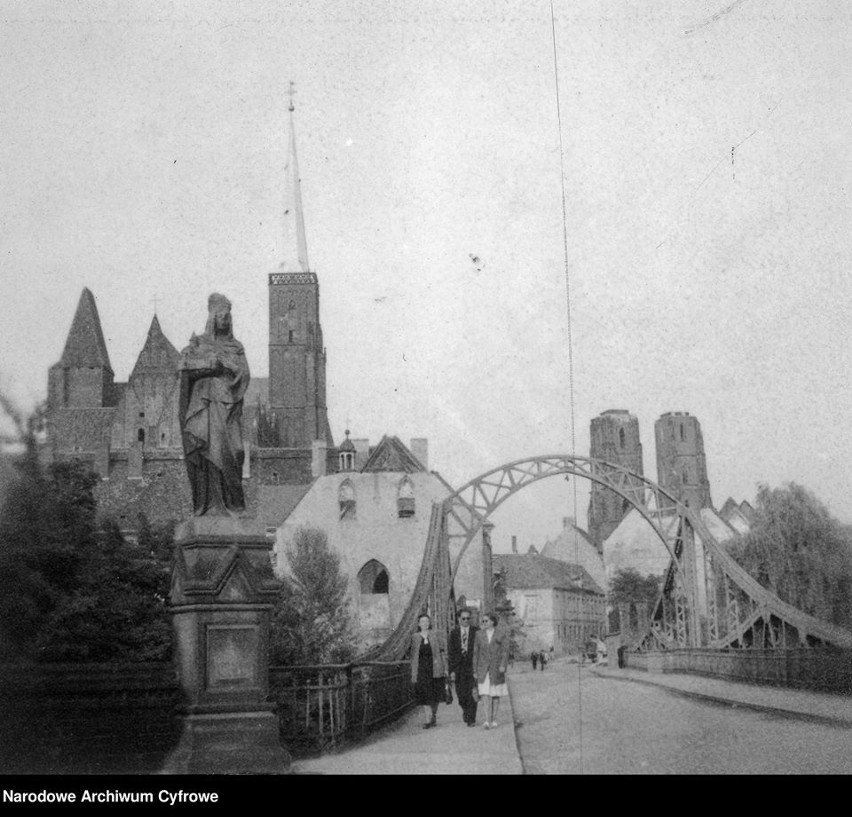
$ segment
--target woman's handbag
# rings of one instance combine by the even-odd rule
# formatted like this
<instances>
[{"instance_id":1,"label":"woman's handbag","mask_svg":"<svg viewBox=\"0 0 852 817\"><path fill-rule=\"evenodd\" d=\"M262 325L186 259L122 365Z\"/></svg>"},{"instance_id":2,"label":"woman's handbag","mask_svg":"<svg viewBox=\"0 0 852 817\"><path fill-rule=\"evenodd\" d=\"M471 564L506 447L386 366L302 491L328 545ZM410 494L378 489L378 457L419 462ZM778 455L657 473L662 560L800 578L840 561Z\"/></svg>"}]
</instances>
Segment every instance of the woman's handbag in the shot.
<instances>
[{"instance_id":1,"label":"woman's handbag","mask_svg":"<svg viewBox=\"0 0 852 817\"><path fill-rule=\"evenodd\" d=\"M453 699L452 684L449 678L445 676L445 701L448 705L453 703Z\"/></svg>"},{"instance_id":2,"label":"woman's handbag","mask_svg":"<svg viewBox=\"0 0 852 817\"><path fill-rule=\"evenodd\" d=\"M478 685L476 681L474 681L472 689L472 699L477 703L480 699L480 694L478 689Z\"/></svg>"}]
</instances>

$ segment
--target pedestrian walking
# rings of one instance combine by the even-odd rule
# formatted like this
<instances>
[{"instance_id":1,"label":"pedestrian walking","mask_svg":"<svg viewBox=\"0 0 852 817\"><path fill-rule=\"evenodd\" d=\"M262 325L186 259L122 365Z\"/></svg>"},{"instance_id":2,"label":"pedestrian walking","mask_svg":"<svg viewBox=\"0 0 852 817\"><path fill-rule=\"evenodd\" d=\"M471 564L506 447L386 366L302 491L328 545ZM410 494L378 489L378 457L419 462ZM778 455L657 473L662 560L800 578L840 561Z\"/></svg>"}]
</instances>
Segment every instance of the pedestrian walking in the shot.
<instances>
[{"instance_id":1,"label":"pedestrian walking","mask_svg":"<svg viewBox=\"0 0 852 817\"><path fill-rule=\"evenodd\" d=\"M446 689L447 681L445 663L445 649L437 632L431 630L431 618L425 614L418 619L418 632L413 634L410 647L411 669L411 679L414 686L415 703L423 707L424 721L421 728L426 729L436 726L436 718L438 703L446 700Z\"/></svg>"},{"instance_id":2,"label":"pedestrian walking","mask_svg":"<svg viewBox=\"0 0 852 817\"><path fill-rule=\"evenodd\" d=\"M486 614L483 621L483 628L477 633L474 645L474 668L478 684L478 691L483 701L486 719L484 725L485 729L497 728L497 717L499 709L500 698L508 694L506 679L509 651L509 634L503 629L495 629L499 618L494 614Z\"/></svg>"},{"instance_id":3,"label":"pedestrian walking","mask_svg":"<svg viewBox=\"0 0 852 817\"><path fill-rule=\"evenodd\" d=\"M531 654L531 657L532 667L534 671L537 669L538 657L538 652L534 650Z\"/></svg>"},{"instance_id":4,"label":"pedestrian walking","mask_svg":"<svg viewBox=\"0 0 852 817\"><path fill-rule=\"evenodd\" d=\"M450 679L455 682L456 696L461 707L464 721L469 727L475 727L478 697L473 661L475 638L480 629L471 625L471 612L466 609L459 613L459 626L453 629L450 635L448 645L448 659Z\"/></svg>"}]
</instances>

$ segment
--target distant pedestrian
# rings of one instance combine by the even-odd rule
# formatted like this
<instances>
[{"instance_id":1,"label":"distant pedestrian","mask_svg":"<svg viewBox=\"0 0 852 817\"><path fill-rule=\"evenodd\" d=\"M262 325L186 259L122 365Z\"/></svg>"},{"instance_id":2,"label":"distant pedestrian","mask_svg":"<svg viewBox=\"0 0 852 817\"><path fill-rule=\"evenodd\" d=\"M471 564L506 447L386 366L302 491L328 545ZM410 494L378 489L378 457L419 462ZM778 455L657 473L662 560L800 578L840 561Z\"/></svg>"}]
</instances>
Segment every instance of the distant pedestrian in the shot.
<instances>
[{"instance_id":1,"label":"distant pedestrian","mask_svg":"<svg viewBox=\"0 0 852 817\"><path fill-rule=\"evenodd\" d=\"M538 652L534 650L531 654L531 659L533 671L537 669L538 657Z\"/></svg>"},{"instance_id":2,"label":"distant pedestrian","mask_svg":"<svg viewBox=\"0 0 852 817\"><path fill-rule=\"evenodd\" d=\"M545 652L541 650L538 657L540 666L540 670L543 671L546 663L547 659Z\"/></svg>"},{"instance_id":3,"label":"distant pedestrian","mask_svg":"<svg viewBox=\"0 0 852 817\"><path fill-rule=\"evenodd\" d=\"M479 693L483 701L485 714L485 729L497 728L497 716L501 697L507 695L506 676L509 653L509 633L502 629L495 629L498 622L497 615L487 614L483 621L483 627L476 635L474 647L474 667Z\"/></svg>"}]
</instances>

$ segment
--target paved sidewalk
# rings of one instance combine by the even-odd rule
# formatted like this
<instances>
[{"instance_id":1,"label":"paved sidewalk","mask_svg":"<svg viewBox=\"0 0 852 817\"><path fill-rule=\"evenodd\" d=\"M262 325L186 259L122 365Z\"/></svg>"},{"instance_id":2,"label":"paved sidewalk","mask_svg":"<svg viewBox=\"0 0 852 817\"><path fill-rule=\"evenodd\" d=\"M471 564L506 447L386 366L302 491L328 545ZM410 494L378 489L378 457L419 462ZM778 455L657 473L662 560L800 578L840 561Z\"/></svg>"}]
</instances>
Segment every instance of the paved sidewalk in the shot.
<instances>
[{"instance_id":1,"label":"paved sidewalk","mask_svg":"<svg viewBox=\"0 0 852 817\"><path fill-rule=\"evenodd\" d=\"M461 709L457 703L439 706L436 729L422 730L422 710L418 707L398 721L378 731L365 742L353 748L314 759L294 761L290 770L297 775L322 774L349 775L372 774L482 774L521 775L523 771L517 748L514 729L514 714L510 696L501 699L497 729L484 730L482 705L478 714L478 725L473 729L463 723Z\"/></svg>"},{"instance_id":2,"label":"paved sidewalk","mask_svg":"<svg viewBox=\"0 0 852 817\"><path fill-rule=\"evenodd\" d=\"M676 673L650 673L643 670L610 668L606 665L590 665L589 670L610 678L665 687L676 693L704 699L734 707L740 706L760 711L770 711L790 717L852 729L852 696L835 693L825 693L771 686L735 682L696 675Z\"/></svg>"}]
</instances>

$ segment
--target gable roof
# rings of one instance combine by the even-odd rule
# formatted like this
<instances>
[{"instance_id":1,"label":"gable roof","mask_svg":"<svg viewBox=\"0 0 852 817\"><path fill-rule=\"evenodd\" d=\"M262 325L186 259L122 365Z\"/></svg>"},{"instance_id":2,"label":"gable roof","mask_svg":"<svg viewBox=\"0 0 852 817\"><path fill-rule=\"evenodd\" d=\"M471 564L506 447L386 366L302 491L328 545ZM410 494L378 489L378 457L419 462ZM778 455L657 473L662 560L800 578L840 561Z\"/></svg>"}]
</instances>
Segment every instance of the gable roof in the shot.
<instances>
[{"instance_id":1,"label":"gable roof","mask_svg":"<svg viewBox=\"0 0 852 817\"><path fill-rule=\"evenodd\" d=\"M88 288L84 288L78 304L60 361L60 365L66 368L88 368L103 367L113 374L94 296Z\"/></svg>"},{"instance_id":2,"label":"gable roof","mask_svg":"<svg viewBox=\"0 0 852 817\"><path fill-rule=\"evenodd\" d=\"M425 468L409 449L400 441L398 437L385 435L371 453L367 461L361 470L362 473L388 472L405 473L426 472Z\"/></svg>"},{"instance_id":3,"label":"gable roof","mask_svg":"<svg viewBox=\"0 0 852 817\"><path fill-rule=\"evenodd\" d=\"M529 554L494 554L492 558L495 571L505 569L506 573L506 584L509 589L551 589L582 590L601 595L605 593L585 569L578 565L539 555Z\"/></svg>"}]
</instances>

